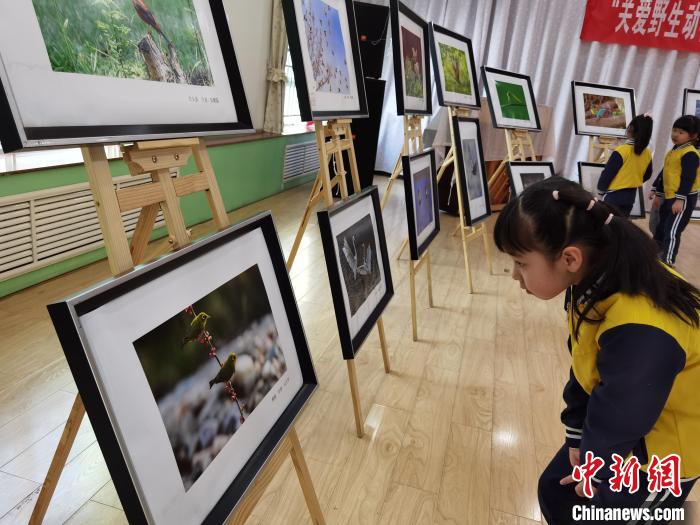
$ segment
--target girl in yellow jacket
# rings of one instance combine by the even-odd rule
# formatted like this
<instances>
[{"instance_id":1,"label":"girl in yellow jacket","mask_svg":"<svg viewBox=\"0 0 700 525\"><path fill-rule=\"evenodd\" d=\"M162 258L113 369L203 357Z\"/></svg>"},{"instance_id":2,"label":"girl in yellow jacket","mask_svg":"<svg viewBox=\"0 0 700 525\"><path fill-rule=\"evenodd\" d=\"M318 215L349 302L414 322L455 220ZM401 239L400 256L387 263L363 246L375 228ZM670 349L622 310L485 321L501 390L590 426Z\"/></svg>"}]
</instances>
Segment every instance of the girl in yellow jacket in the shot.
<instances>
[{"instance_id":1,"label":"girl in yellow jacket","mask_svg":"<svg viewBox=\"0 0 700 525\"><path fill-rule=\"evenodd\" d=\"M572 360L570 378L563 391L566 408L562 414L564 444L540 477L538 492L542 513L550 525L573 523L577 511L626 507L654 513L659 509L680 507L700 474L700 327L700 291L658 260L656 244L648 235L605 202L593 200L592 195L570 180L554 177L530 186L502 210L495 225L494 239L498 249L509 254L514 260L513 276L527 292L541 299L554 299L567 290L569 344ZM613 454L625 459L634 456L641 467L638 490L617 489L611 466L615 464ZM676 453L680 458L677 489L655 490L656 459L673 458ZM574 482L573 467L584 462L588 452L605 462L593 479L592 499L583 498L586 484Z\"/></svg>"},{"instance_id":2,"label":"girl in yellow jacket","mask_svg":"<svg viewBox=\"0 0 700 525\"><path fill-rule=\"evenodd\" d=\"M627 141L615 149L608 160L598 182L597 187L599 194L603 195L603 200L616 206L624 216L629 217L639 189L652 175L652 154L648 147L653 129L653 121L651 117L646 115L637 115L630 123L627 129Z\"/></svg>"},{"instance_id":3,"label":"girl in yellow jacket","mask_svg":"<svg viewBox=\"0 0 700 525\"><path fill-rule=\"evenodd\" d=\"M695 147L700 131L700 119L692 115L685 115L674 121L671 137L674 146L665 156L663 169L653 184L654 198L653 207L659 210L659 221L653 236L661 252L661 259L670 266L674 266L680 243L681 235L688 224L697 202L700 188L700 177L698 177L700 155Z\"/></svg>"}]
</instances>

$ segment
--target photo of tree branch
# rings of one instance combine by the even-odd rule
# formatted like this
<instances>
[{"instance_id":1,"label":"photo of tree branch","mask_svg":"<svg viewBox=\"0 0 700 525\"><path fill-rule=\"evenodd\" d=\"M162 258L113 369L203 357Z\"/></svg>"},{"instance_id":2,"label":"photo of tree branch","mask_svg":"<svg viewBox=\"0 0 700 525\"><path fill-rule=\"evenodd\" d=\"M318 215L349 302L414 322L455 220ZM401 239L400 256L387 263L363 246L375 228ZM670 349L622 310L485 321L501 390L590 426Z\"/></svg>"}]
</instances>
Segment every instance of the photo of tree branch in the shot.
<instances>
[{"instance_id":1,"label":"photo of tree branch","mask_svg":"<svg viewBox=\"0 0 700 525\"><path fill-rule=\"evenodd\" d=\"M195 85L213 85L213 79L192 0L73 0L68 2L59 0L32 0L52 69L57 72L83 74L122 78L139 79Z\"/></svg>"}]
</instances>

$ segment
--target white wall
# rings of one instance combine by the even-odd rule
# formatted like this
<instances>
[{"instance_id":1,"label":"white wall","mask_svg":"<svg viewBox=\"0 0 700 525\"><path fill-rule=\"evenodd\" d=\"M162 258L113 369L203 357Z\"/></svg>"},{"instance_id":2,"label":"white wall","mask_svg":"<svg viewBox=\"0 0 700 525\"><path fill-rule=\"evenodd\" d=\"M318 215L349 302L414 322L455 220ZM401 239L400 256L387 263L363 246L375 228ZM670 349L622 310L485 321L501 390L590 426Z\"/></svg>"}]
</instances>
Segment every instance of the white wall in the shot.
<instances>
[{"instance_id":1,"label":"white wall","mask_svg":"<svg viewBox=\"0 0 700 525\"><path fill-rule=\"evenodd\" d=\"M248 102L249 108L255 129L262 129L263 125L267 86L266 82L267 62L269 54L272 8L272 0L223 0L227 12L228 20Z\"/></svg>"}]
</instances>

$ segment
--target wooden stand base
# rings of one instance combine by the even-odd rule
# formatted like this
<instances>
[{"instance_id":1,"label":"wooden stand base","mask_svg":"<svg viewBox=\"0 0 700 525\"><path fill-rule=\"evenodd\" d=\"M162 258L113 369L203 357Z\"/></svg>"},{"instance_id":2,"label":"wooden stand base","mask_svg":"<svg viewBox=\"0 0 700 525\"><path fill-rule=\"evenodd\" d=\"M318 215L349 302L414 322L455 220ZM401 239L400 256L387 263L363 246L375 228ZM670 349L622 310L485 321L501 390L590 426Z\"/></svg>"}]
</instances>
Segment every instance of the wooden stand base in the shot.
<instances>
[{"instance_id":1,"label":"wooden stand base","mask_svg":"<svg viewBox=\"0 0 700 525\"><path fill-rule=\"evenodd\" d=\"M356 430L358 438L364 437L364 420L362 413L355 363L354 359L347 359L346 362L351 393ZM385 373L390 373L391 369L389 359L383 322L381 316L377 321L377 325L382 353Z\"/></svg>"}]
</instances>

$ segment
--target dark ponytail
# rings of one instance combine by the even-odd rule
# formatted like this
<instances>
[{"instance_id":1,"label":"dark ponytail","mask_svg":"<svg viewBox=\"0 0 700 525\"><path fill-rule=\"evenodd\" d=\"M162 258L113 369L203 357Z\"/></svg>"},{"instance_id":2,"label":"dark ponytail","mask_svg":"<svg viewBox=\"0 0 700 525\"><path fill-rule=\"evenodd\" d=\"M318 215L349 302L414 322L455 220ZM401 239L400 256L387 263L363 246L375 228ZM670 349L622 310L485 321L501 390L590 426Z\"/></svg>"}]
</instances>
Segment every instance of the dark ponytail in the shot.
<instances>
[{"instance_id":1,"label":"dark ponytail","mask_svg":"<svg viewBox=\"0 0 700 525\"><path fill-rule=\"evenodd\" d=\"M638 155L642 153L648 145L650 141L653 129L653 119L646 115L638 115L632 119L628 127L630 129L634 143L634 152Z\"/></svg>"},{"instance_id":2,"label":"dark ponytail","mask_svg":"<svg viewBox=\"0 0 700 525\"><path fill-rule=\"evenodd\" d=\"M700 290L672 273L659 262L657 245L645 232L619 214L617 209L600 200L591 205L593 196L578 184L563 178L553 177L529 186L519 197L509 202L500 213L495 226L494 239L499 250L514 255L525 252L538 251L554 262L566 247L575 243L584 249L590 266L588 276L600 277L589 300L584 303L574 331L577 337L581 321L598 322L587 317L594 304L618 292L630 295L645 295L659 308L673 314L692 326L699 326ZM575 296L571 304L577 305Z\"/></svg>"}]
</instances>

